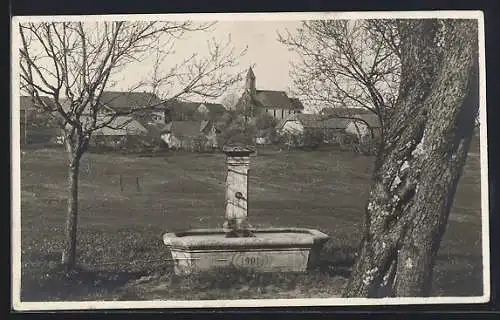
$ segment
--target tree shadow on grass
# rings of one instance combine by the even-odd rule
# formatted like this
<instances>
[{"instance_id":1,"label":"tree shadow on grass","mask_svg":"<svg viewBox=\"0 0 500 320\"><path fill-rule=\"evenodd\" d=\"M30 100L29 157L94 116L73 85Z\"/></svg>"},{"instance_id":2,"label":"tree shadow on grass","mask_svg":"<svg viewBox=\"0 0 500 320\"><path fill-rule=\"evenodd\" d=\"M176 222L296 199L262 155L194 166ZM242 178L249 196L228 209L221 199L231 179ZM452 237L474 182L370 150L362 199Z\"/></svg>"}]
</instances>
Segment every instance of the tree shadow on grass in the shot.
<instances>
[{"instance_id":1,"label":"tree shadow on grass","mask_svg":"<svg viewBox=\"0 0 500 320\"><path fill-rule=\"evenodd\" d=\"M110 270L93 270L79 266L73 272L69 273L64 270L62 266L59 265L55 267L49 268L38 267L23 273L21 280L21 301L66 301L99 300L109 300L116 296L124 285L129 282L138 279L146 274L146 272L126 272Z\"/></svg>"},{"instance_id":2,"label":"tree shadow on grass","mask_svg":"<svg viewBox=\"0 0 500 320\"><path fill-rule=\"evenodd\" d=\"M320 271L328 274L331 276L338 276L346 278L349 278L351 274L351 270L354 264L355 260L355 255L357 248L354 246L343 243L338 243L334 240L330 240L325 243L320 253L320 258L318 268Z\"/></svg>"}]
</instances>

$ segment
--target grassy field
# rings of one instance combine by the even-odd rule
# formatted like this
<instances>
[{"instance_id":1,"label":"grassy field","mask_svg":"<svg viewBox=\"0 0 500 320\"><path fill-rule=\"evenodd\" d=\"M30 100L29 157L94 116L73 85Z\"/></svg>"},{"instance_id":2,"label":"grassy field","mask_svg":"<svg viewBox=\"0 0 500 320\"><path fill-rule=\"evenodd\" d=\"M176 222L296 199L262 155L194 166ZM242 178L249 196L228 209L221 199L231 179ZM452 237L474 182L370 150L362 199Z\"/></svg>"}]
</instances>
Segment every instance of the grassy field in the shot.
<instances>
[{"instance_id":1,"label":"grassy field","mask_svg":"<svg viewBox=\"0 0 500 320\"><path fill-rule=\"evenodd\" d=\"M22 211L22 301L53 300L207 299L242 298L331 297L341 294L347 275L343 267L352 263L352 253L361 236L364 203L368 195L373 158L333 150L299 151L260 150L252 160L249 217L252 224L258 226L294 226L316 228L330 235L332 239L325 248L324 256L326 268L303 275L219 273L183 279L172 276L169 255L161 240L162 233L190 228L220 227L223 221L225 163L223 154L201 154L171 153L153 157L111 154L87 154L83 160L81 176L78 251L80 272L69 280L58 271L65 214L66 180L65 155L61 149L26 150L21 159ZM478 146L474 145L457 192L448 227L439 253L434 280L434 295L461 296L482 294L481 230ZM119 189L122 175L123 191Z\"/></svg>"}]
</instances>

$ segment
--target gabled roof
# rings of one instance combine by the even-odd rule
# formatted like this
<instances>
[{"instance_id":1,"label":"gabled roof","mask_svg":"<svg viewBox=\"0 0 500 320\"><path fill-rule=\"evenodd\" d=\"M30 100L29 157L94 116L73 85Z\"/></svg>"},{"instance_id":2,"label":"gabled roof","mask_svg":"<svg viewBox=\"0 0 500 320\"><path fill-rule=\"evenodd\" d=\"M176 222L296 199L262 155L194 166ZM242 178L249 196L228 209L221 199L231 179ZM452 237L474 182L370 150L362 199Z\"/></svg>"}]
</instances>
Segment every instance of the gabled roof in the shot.
<instances>
[{"instance_id":1,"label":"gabled roof","mask_svg":"<svg viewBox=\"0 0 500 320\"><path fill-rule=\"evenodd\" d=\"M161 100L155 94L144 92L128 92L106 91L101 95L100 103L116 111L124 111L145 106L156 106L156 109L161 109L165 107ZM21 96L20 106L22 111L28 108L33 108L32 98L28 96ZM68 111L70 107L65 98L61 98L60 102L64 110ZM40 97L47 103L53 103L53 99L49 97Z\"/></svg>"},{"instance_id":2,"label":"gabled roof","mask_svg":"<svg viewBox=\"0 0 500 320\"><path fill-rule=\"evenodd\" d=\"M162 133L169 132L178 137L195 137L201 134L207 125L206 121L170 121L161 131Z\"/></svg>"},{"instance_id":3,"label":"gabled roof","mask_svg":"<svg viewBox=\"0 0 500 320\"><path fill-rule=\"evenodd\" d=\"M326 107L328 108L323 108L320 112L320 114L324 115L337 116L353 116L369 114L374 114L373 112L365 108L360 108L358 107L354 108L338 107L330 108Z\"/></svg>"},{"instance_id":4,"label":"gabled roof","mask_svg":"<svg viewBox=\"0 0 500 320\"><path fill-rule=\"evenodd\" d=\"M176 100L172 100L165 103L168 109L174 112L181 112L181 111L187 114L194 113L196 110L200 105L200 103L194 102Z\"/></svg>"},{"instance_id":5,"label":"gabled roof","mask_svg":"<svg viewBox=\"0 0 500 320\"><path fill-rule=\"evenodd\" d=\"M253 97L258 103L262 107L286 109L298 109L302 110L303 108L302 104L295 98L293 99L289 98L285 91L261 90L257 90Z\"/></svg>"},{"instance_id":6,"label":"gabled roof","mask_svg":"<svg viewBox=\"0 0 500 320\"><path fill-rule=\"evenodd\" d=\"M101 97L100 102L115 111L127 111L131 109L143 107L148 106L154 106L158 109L164 108L164 105L161 100L155 94L146 92L130 92L108 91L104 91Z\"/></svg>"},{"instance_id":7,"label":"gabled roof","mask_svg":"<svg viewBox=\"0 0 500 320\"><path fill-rule=\"evenodd\" d=\"M300 114L293 114L281 120L277 127L280 128L288 121L293 120L301 122L303 125L306 124L311 127L318 126L318 122L323 122L323 128L325 125L329 128L340 128L345 125L345 127L349 123L358 119L367 124L372 128L380 128L380 123L379 119L377 115L370 112L370 114L358 114L346 113L338 112L335 117L331 115L309 114L302 113Z\"/></svg>"},{"instance_id":8,"label":"gabled roof","mask_svg":"<svg viewBox=\"0 0 500 320\"><path fill-rule=\"evenodd\" d=\"M141 124L136 120L129 116L117 116L110 124L109 126L96 130L95 133L97 135L124 135L129 134L132 132L144 133L143 134L147 133L147 129Z\"/></svg>"},{"instance_id":9,"label":"gabled roof","mask_svg":"<svg viewBox=\"0 0 500 320\"><path fill-rule=\"evenodd\" d=\"M296 119L306 128L315 128L338 129L345 129L350 121L351 120L339 118L333 118L325 119L319 115L311 114L296 114Z\"/></svg>"},{"instance_id":10,"label":"gabled roof","mask_svg":"<svg viewBox=\"0 0 500 320\"><path fill-rule=\"evenodd\" d=\"M209 130L212 123L210 120L202 120L200 124L200 131L203 132L207 132Z\"/></svg>"},{"instance_id":11,"label":"gabled roof","mask_svg":"<svg viewBox=\"0 0 500 320\"><path fill-rule=\"evenodd\" d=\"M359 119L363 120L372 128L380 128L381 125L379 120L378 115L371 113L372 114L368 114L356 115L355 118L359 118Z\"/></svg>"},{"instance_id":12,"label":"gabled roof","mask_svg":"<svg viewBox=\"0 0 500 320\"><path fill-rule=\"evenodd\" d=\"M204 105L209 111L210 114L213 115L221 115L226 112L227 112L226 108L221 104L217 103L212 103L202 102L204 103L200 103L200 105Z\"/></svg>"},{"instance_id":13,"label":"gabled roof","mask_svg":"<svg viewBox=\"0 0 500 320\"><path fill-rule=\"evenodd\" d=\"M326 118L320 115L316 114L306 114L302 113L300 114L293 114L280 121L280 122L276 128L281 129L289 121L296 121L301 123L304 128L319 129L321 128L326 129L345 129L350 122L352 122L352 119L338 118Z\"/></svg>"},{"instance_id":14,"label":"gabled roof","mask_svg":"<svg viewBox=\"0 0 500 320\"><path fill-rule=\"evenodd\" d=\"M201 105L204 105L208 110L208 114L211 119L222 116L227 111L225 107L221 104L217 103L199 102L191 102L187 101L173 100L166 103L167 108L175 115L181 113L189 117L195 115Z\"/></svg>"},{"instance_id":15,"label":"gabled roof","mask_svg":"<svg viewBox=\"0 0 500 320\"><path fill-rule=\"evenodd\" d=\"M33 100L31 96L20 96L20 110L22 111L29 110L33 110L37 108L37 107L33 102ZM55 101L53 99L47 96L40 96L41 100L48 105L52 105Z\"/></svg>"}]
</instances>

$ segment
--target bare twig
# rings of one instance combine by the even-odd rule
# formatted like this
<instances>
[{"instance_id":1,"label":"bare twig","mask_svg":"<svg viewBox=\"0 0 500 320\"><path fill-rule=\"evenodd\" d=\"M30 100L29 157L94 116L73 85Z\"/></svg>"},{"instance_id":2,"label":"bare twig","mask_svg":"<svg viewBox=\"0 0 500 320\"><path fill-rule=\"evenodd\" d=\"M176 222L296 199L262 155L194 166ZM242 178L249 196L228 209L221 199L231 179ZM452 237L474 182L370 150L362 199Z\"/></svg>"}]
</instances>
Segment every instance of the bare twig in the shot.
<instances>
[{"instance_id":1,"label":"bare twig","mask_svg":"<svg viewBox=\"0 0 500 320\"><path fill-rule=\"evenodd\" d=\"M278 40L301 56L300 61L292 66L291 76L296 90L295 94L316 107L327 108L363 107L377 114L381 123L383 136L385 108L393 104L397 95L400 67L397 31L396 25L390 20L358 20L354 21L342 20L330 20L326 21L307 21L294 33L288 32L284 35L278 34Z\"/></svg>"}]
</instances>

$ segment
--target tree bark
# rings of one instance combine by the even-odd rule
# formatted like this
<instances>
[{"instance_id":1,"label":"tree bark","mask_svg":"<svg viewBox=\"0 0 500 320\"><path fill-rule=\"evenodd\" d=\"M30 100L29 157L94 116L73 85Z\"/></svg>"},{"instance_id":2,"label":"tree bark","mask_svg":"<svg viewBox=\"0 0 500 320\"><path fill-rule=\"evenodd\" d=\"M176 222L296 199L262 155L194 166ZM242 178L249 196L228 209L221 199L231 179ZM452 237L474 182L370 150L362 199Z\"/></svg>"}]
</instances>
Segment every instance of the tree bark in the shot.
<instances>
[{"instance_id":1,"label":"tree bark","mask_svg":"<svg viewBox=\"0 0 500 320\"><path fill-rule=\"evenodd\" d=\"M68 194L67 207L67 213L65 227L65 238L61 260L62 264L67 272L71 272L75 269L76 265L77 234L78 212L78 203L79 199L78 194L80 166L80 161L88 143L88 139L82 138L84 137L76 138L72 135L66 135L66 147L68 154L68 159L69 163L68 168L68 185L67 190Z\"/></svg>"},{"instance_id":2,"label":"tree bark","mask_svg":"<svg viewBox=\"0 0 500 320\"><path fill-rule=\"evenodd\" d=\"M402 75L398 100L395 111L387 122L387 134L378 155L374 173L374 180L365 212L364 234L350 280L344 293L345 297L429 296L431 291L432 271L437 251L444 233L457 184L462 172L473 133L474 120L478 110L478 87L477 22L465 20L415 20L400 22Z\"/></svg>"},{"instance_id":3,"label":"tree bark","mask_svg":"<svg viewBox=\"0 0 500 320\"><path fill-rule=\"evenodd\" d=\"M75 159L75 161L68 167L68 193L67 214L65 228L65 241L62 256L62 262L68 272L74 269L76 264L76 255L77 233L78 205L78 189L79 167L80 166L79 161Z\"/></svg>"}]
</instances>

